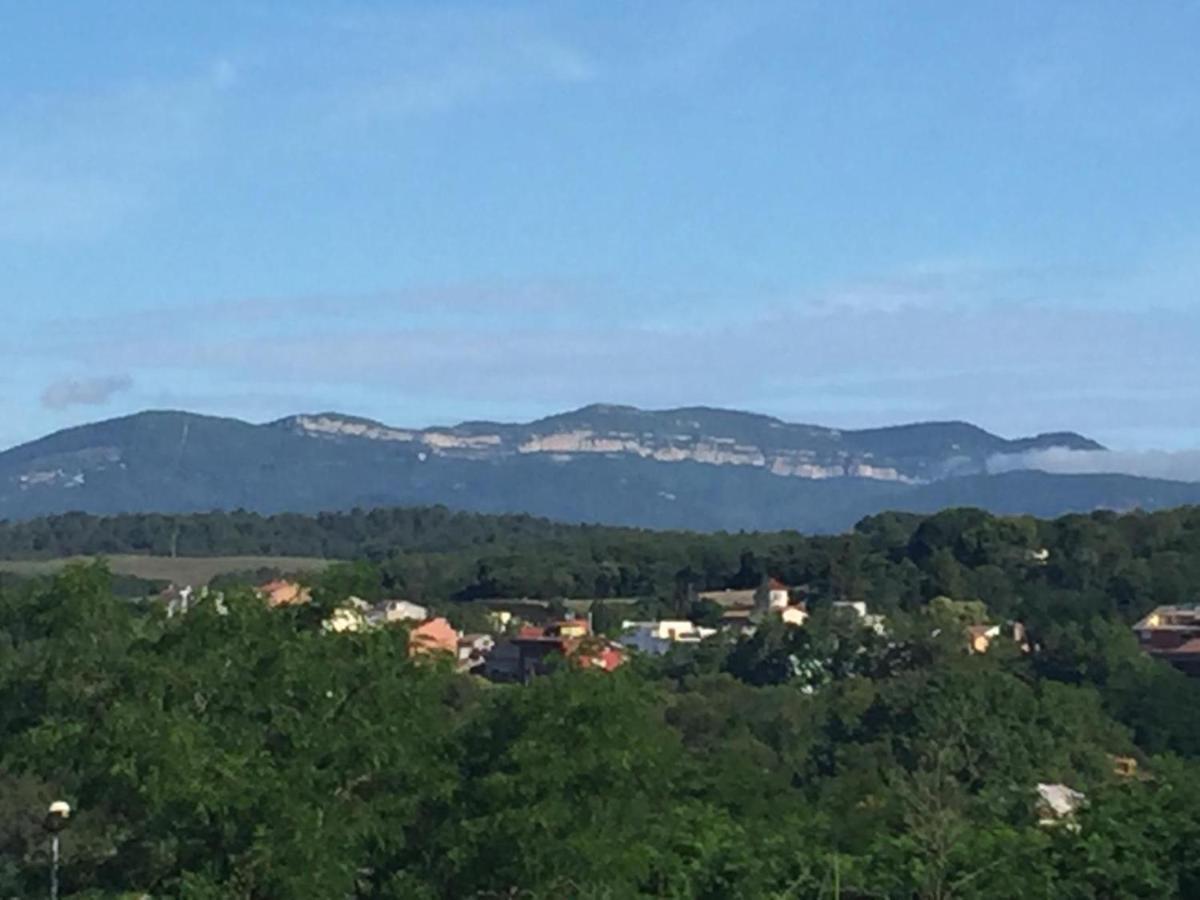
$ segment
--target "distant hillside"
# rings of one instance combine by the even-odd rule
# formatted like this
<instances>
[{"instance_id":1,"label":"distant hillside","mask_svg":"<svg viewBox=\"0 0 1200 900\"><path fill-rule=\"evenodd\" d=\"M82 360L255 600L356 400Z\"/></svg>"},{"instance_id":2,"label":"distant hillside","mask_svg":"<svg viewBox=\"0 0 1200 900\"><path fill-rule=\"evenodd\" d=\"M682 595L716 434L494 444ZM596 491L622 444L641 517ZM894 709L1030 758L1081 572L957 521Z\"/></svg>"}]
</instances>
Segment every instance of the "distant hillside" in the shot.
<instances>
[{"instance_id":1,"label":"distant hillside","mask_svg":"<svg viewBox=\"0 0 1200 900\"><path fill-rule=\"evenodd\" d=\"M1064 476L1022 472L987 476L988 457L1051 447L1102 449L1098 443L1071 432L1008 440L963 422L920 423L887 428L845 431L740 412L705 408L648 411L622 406L597 405L524 424L474 422L415 430L333 413L294 416L264 425L179 412L149 412L66 430L0 454L0 517L16 520L77 510L101 514L245 509L269 513L441 504L468 511L535 514L558 520L700 530L793 528L808 531L841 531L865 515L889 508L930 510L950 504L1046 515L1097 508L1153 508L1200 500L1200 486L1133 478Z\"/></svg>"}]
</instances>

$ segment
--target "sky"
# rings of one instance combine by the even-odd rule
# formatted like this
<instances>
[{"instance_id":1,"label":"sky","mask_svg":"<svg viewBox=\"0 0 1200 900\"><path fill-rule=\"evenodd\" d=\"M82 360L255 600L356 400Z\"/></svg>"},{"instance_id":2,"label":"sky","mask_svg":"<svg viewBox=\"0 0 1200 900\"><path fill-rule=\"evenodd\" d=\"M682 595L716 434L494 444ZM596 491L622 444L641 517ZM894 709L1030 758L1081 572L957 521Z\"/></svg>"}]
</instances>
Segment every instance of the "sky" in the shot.
<instances>
[{"instance_id":1,"label":"sky","mask_svg":"<svg viewBox=\"0 0 1200 900\"><path fill-rule=\"evenodd\" d=\"M472 419L525 420L594 402L733 407L842 428L961 418L1007 436L1074 429L1135 457L1152 449L1186 454L1200 443L1200 2L1070 2L596 3L205 2L0 3L0 448L80 423L150 408L178 408L263 422L297 412L334 410L410 427Z\"/></svg>"}]
</instances>

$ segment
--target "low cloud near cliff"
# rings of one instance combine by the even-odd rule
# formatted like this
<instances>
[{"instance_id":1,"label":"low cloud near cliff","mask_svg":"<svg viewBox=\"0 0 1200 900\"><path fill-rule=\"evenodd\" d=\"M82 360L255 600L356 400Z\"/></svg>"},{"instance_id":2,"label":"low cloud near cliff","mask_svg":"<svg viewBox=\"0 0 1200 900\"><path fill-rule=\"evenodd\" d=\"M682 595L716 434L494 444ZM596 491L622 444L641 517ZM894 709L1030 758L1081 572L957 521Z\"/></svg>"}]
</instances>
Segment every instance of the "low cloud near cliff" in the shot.
<instances>
[{"instance_id":1,"label":"low cloud near cliff","mask_svg":"<svg viewBox=\"0 0 1200 900\"><path fill-rule=\"evenodd\" d=\"M1084 451L1058 447L1013 454L996 454L988 460L989 472L996 473L1032 469L1058 474L1086 474L1113 473L1180 481L1200 481L1200 450L1160 451L1114 451L1106 450Z\"/></svg>"}]
</instances>

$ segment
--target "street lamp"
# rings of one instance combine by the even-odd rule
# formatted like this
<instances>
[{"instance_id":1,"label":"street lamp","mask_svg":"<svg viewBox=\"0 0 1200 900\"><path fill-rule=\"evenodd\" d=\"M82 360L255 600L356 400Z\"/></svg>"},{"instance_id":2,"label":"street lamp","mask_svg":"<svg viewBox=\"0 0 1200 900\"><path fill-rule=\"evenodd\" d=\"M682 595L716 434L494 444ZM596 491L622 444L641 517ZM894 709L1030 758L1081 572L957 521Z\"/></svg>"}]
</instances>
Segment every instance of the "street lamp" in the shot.
<instances>
[{"instance_id":1,"label":"street lamp","mask_svg":"<svg viewBox=\"0 0 1200 900\"><path fill-rule=\"evenodd\" d=\"M66 826L71 813L71 807L67 802L59 800L51 803L43 823L43 828L51 835L51 855L50 894L51 900L58 900L59 895L58 884L59 850L59 834Z\"/></svg>"}]
</instances>

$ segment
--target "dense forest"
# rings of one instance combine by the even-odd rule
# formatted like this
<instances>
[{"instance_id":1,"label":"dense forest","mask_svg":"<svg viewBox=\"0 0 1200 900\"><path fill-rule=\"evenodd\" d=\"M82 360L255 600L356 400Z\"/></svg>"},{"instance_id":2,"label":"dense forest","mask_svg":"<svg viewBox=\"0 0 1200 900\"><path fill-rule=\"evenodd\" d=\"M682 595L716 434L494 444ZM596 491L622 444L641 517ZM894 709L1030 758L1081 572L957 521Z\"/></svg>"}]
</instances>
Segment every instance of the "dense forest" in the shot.
<instances>
[{"instance_id":1,"label":"dense forest","mask_svg":"<svg viewBox=\"0 0 1200 900\"><path fill-rule=\"evenodd\" d=\"M43 894L49 860L40 821L50 800L67 799L77 811L63 836L63 897L330 898L730 898L1157 898L1200 895L1200 684L1141 653L1127 623L1154 603L1191 601L1200 570L1200 509L1150 515L1095 514L1046 522L957 510L930 517L879 515L845 536L653 534L515 520L507 535L497 521L431 511L441 535L373 547L365 563L334 567L316 581L314 606L273 610L236 588L180 617L117 598L102 564L0 588L0 898ZM750 637L723 636L606 674L563 668L526 686L490 685L441 665L410 660L404 630L335 635L321 633L320 613L348 591L425 590L446 602L487 593L640 596L646 604L690 610L700 588L756 584L768 571L804 591L814 615L803 629L766 624ZM968 654L961 630L968 616L1027 621L1033 653L1001 640L986 654ZM1037 784L1065 784L1087 797L1075 816L1039 823ZM836 613L830 599L860 598L888 616L884 635ZM1134 758L1136 775L1117 774L1113 757Z\"/></svg>"},{"instance_id":2,"label":"dense forest","mask_svg":"<svg viewBox=\"0 0 1200 900\"><path fill-rule=\"evenodd\" d=\"M1191 602L1200 579L1200 506L1153 513L1071 515L1055 520L994 516L975 509L955 509L928 516L892 512L863 519L852 532L837 536L807 536L794 532L701 534L562 524L526 516L486 516L432 507L307 516L210 513L175 517L148 515L101 518L78 514L0 526L0 557L14 559L125 553L195 556L310 556L370 562L379 575L379 591L422 601L459 600L487 597L577 598L651 598L678 608L688 597L705 590L755 587L768 574L809 592L812 600L863 599L885 612L915 609L938 595L983 600L997 615L1039 621L1100 615L1131 621L1157 603Z\"/></svg>"}]
</instances>

